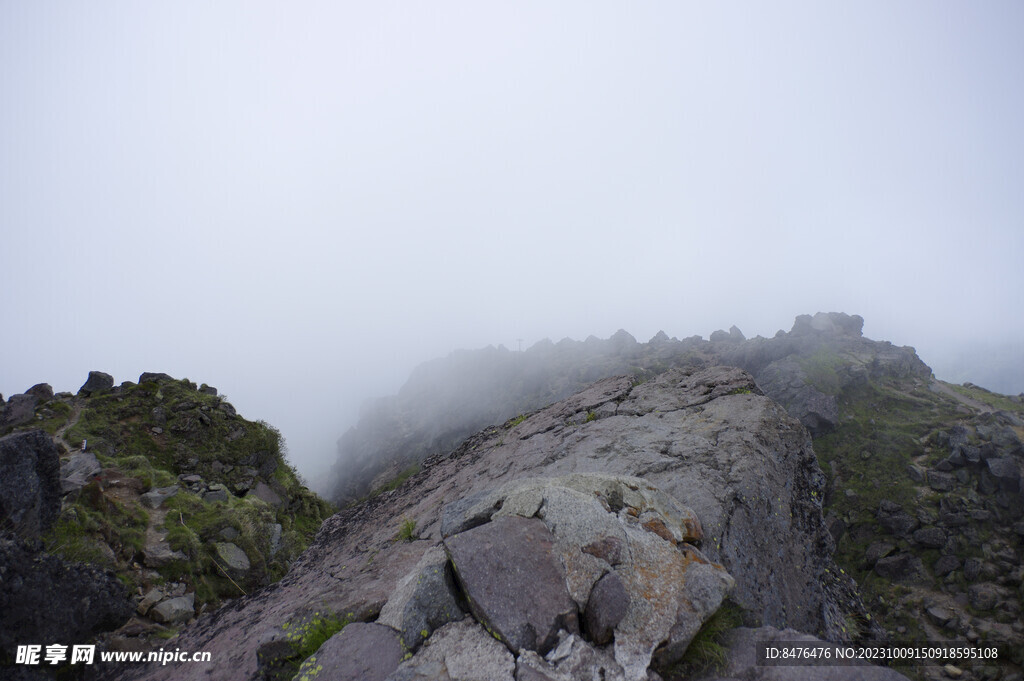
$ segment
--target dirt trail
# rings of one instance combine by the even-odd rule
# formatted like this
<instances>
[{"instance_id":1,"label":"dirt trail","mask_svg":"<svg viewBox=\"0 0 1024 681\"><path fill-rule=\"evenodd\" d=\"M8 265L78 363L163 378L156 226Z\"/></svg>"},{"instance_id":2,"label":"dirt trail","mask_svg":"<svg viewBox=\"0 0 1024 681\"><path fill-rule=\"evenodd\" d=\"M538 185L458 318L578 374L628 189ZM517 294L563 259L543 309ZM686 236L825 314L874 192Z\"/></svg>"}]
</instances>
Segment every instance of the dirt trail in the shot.
<instances>
[{"instance_id":1,"label":"dirt trail","mask_svg":"<svg viewBox=\"0 0 1024 681\"><path fill-rule=\"evenodd\" d=\"M964 395L958 392L945 383L934 379L929 385L929 389L933 392L939 393L950 397L970 408L983 413L990 413L996 411L993 407L989 405Z\"/></svg>"},{"instance_id":2,"label":"dirt trail","mask_svg":"<svg viewBox=\"0 0 1024 681\"><path fill-rule=\"evenodd\" d=\"M66 450L70 452L73 448L64 439L64 434L77 423L83 410L83 402L81 398L75 397L72 402L72 411L67 422L56 431L53 438L57 443L63 445Z\"/></svg>"}]
</instances>

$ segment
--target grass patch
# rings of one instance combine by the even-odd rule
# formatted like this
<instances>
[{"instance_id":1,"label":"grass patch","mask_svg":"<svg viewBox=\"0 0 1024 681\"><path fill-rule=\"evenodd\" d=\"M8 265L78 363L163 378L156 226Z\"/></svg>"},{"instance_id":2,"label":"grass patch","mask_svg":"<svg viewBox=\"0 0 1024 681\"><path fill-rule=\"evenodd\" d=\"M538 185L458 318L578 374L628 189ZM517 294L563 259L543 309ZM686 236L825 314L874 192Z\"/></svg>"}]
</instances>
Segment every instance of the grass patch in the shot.
<instances>
[{"instance_id":1,"label":"grass patch","mask_svg":"<svg viewBox=\"0 0 1024 681\"><path fill-rule=\"evenodd\" d=\"M1013 401L1007 396L989 391L978 386L968 386L952 384L947 384L951 389L960 394L988 405L999 410L1014 412L1019 412L1024 411L1024 405Z\"/></svg>"},{"instance_id":2,"label":"grass patch","mask_svg":"<svg viewBox=\"0 0 1024 681\"><path fill-rule=\"evenodd\" d=\"M417 538L416 531L416 520L409 518L405 518L402 522L399 530L396 536L396 540L410 542Z\"/></svg>"},{"instance_id":3,"label":"grass patch","mask_svg":"<svg viewBox=\"0 0 1024 681\"><path fill-rule=\"evenodd\" d=\"M325 642L354 620L354 613L349 613L344 616L334 613L316 612L295 622L286 622L282 627L285 637L292 647L292 654L270 662L267 666L274 671L280 670L281 674L274 678L291 678L307 680L316 678L321 669L317 667L317 662L314 654Z\"/></svg>"},{"instance_id":4,"label":"grass patch","mask_svg":"<svg viewBox=\"0 0 1024 681\"><path fill-rule=\"evenodd\" d=\"M724 644L725 634L742 624L742 611L739 606L727 600L721 606L702 626L690 643L681 661L671 670L671 674L687 677L710 670L721 671L727 662L727 649Z\"/></svg>"},{"instance_id":5,"label":"grass patch","mask_svg":"<svg viewBox=\"0 0 1024 681\"><path fill-rule=\"evenodd\" d=\"M821 392L828 395L838 395L841 389L841 380L837 370L845 361L838 355L822 347L815 354L805 358L801 357L798 361L805 374L805 382L812 387Z\"/></svg>"}]
</instances>

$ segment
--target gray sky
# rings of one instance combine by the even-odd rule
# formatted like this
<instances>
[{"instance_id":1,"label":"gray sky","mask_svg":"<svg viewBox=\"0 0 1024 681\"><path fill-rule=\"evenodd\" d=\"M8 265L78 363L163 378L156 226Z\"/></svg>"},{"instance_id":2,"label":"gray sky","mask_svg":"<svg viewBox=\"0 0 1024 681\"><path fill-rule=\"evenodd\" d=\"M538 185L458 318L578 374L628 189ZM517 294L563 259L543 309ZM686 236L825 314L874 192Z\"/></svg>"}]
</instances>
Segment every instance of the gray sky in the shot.
<instances>
[{"instance_id":1,"label":"gray sky","mask_svg":"<svg viewBox=\"0 0 1024 681\"><path fill-rule=\"evenodd\" d=\"M866 336L916 346L923 358L983 338L1022 347L1024 271L1024 2L522 2L61 2L1 0L0 19L0 390L6 397L44 380L59 390L77 390L91 368L131 381L149 369L216 385L245 414L279 426L301 471L312 478L366 398L395 391L413 365L456 348L609 335L621 326L644 342L660 329L681 338L737 324L748 336L789 328L795 314L835 310L864 315Z\"/></svg>"}]
</instances>

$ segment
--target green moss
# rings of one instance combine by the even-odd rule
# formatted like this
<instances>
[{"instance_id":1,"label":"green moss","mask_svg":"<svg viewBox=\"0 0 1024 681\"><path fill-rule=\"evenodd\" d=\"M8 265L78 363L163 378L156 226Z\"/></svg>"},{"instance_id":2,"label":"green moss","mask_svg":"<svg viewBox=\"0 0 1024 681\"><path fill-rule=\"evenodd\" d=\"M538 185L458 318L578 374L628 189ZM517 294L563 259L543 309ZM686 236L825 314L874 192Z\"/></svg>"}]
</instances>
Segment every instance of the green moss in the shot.
<instances>
[{"instance_id":1,"label":"green moss","mask_svg":"<svg viewBox=\"0 0 1024 681\"><path fill-rule=\"evenodd\" d=\"M279 663L295 670L294 679L314 679L322 670L322 666L318 664L314 653L329 639L354 620L353 612L343 616L336 613L325 613L317 612L312 615L293 622L285 622L281 628L293 649L294 653Z\"/></svg>"},{"instance_id":2,"label":"green moss","mask_svg":"<svg viewBox=\"0 0 1024 681\"><path fill-rule=\"evenodd\" d=\"M506 428L513 428L519 425L525 421L528 415L524 414L521 414L516 417L510 420L506 424Z\"/></svg>"},{"instance_id":3,"label":"green moss","mask_svg":"<svg viewBox=\"0 0 1024 681\"><path fill-rule=\"evenodd\" d=\"M597 420L597 416L595 412L591 410L592 411L588 411L587 415L584 421L584 423L589 423L593 421Z\"/></svg>"}]
</instances>

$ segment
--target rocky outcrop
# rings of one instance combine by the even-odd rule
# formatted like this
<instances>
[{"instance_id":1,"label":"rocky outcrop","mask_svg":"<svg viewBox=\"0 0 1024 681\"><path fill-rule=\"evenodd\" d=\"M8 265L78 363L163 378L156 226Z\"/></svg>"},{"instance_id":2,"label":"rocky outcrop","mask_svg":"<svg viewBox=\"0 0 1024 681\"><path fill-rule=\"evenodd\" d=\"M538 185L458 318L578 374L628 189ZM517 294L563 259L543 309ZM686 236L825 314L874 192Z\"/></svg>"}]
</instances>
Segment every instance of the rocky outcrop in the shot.
<instances>
[{"instance_id":1,"label":"rocky outcrop","mask_svg":"<svg viewBox=\"0 0 1024 681\"><path fill-rule=\"evenodd\" d=\"M760 395L750 375L736 368L673 370L638 386L629 378L611 378L513 423L480 432L451 453L433 457L402 485L332 516L285 579L195 622L175 642L184 649L210 650L226 680L256 678L258 649L269 650L312 610L366 622L383 619L408 629L409 585L443 546L450 553L469 617L439 626L390 679L471 678L466 659L495 671L487 678L558 678L565 669L601 669L606 678L650 678L647 665L672 664L699 626L729 593L752 623L790 626L835 640L846 640L845 621L866 615L854 589L831 561L832 540L822 521L823 480L804 428L767 397ZM503 585L467 579L477 555L460 551L460 542L472 537L474 548L501 546L488 534L519 525L518 555L530 565L547 560L543 582L514 587L527 602L532 589L564 588L547 612L533 613L485 592ZM202 678L206 674L198 665L125 669L125 678ZM578 626L581 616L607 606L610 636ZM407 541L395 540L401 524L416 524ZM489 634L477 620L501 627ZM429 597L416 606L432 613Z\"/></svg>"},{"instance_id":2,"label":"rocky outcrop","mask_svg":"<svg viewBox=\"0 0 1024 681\"><path fill-rule=\"evenodd\" d=\"M656 649L661 667L676 663L704 621L715 612L736 584L722 566L711 563L694 545L704 538L697 515L640 478L592 473L517 481L476 497L474 503L449 506L443 514L450 528L464 526L490 515L489 522L444 540L474 615L515 653L528 649L545 656L559 640L559 634L579 634L579 613L592 613L585 637L599 645L614 640L614 659L627 679L644 679Z\"/></svg>"},{"instance_id":3,"label":"rocky outcrop","mask_svg":"<svg viewBox=\"0 0 1024 681\"><path fill-rule=\"evenodd\" d=\"M112 376L104 372L96 371L90 371L87 380L78 391L80 395L90 395L109 390L113 387L114 380Z\"/></svg>"},{"instance_id":4,"label":"rocky outcrop","mask_svg":"<svg viewBox=\"0 0 1024 681\"><path fill-rule=\"evenodd\" d=\"M36 537L51 526L59 511L61 490L59 457L54 441L40 429L8 435L0 439L0 529L11 531L22 537Z\"/></svg>"},{"instance_id":5,"label":"rocky outcrop","mask_svg":"<svg viewBox=\"0 0 1024 681\"><path fill-rule=\"evenodd\" d=\"M82 564L70 563L41 552L38 545L8 535L0 539L0 668L10 660L5 659L20 644L60 643L67 645L84 642L97 633L118 627L131 616L132 606L123 586L112 573Z\"/></svg>"},{"instance_id":6,"label":"rocky outcrop","mask_svg":"<svg viewBox=\"0 0 1024 681\"><path fill-rule=\"evenodd\" d=\"M55 393L45 384L34 386L18 401L32 407L14 433L0 440L0 533L13 531L27 539L15 557L44 566L67 565L67 570L44 567L52 582L28 581L18 595L17 609L34 599L57 612L63 607L49 592L83 599L83 609L93 600L92 589L74 560L114 570L128 588L137 616L115 632L103 633L103 640L118 650L140 650L162 646L167 627L176 627L228 599L280 578L311 538L331 508L307 490L284 459L280 435L268 424L241 419L211 388L201 392L193 382L159 374L143 374L139 384L127 382L113 388L113 379L93 372L80 394ZM102 598L96 596L97 619L79 618L77 601L66 609L95 632L123 621L103 616ZM56 614L52 642L68 642L59 633L63 615ZM66 573L69 585L55 580Z\"/></svg>"},{"instance_id":7,"label":"rocky outcrop","mask_svg":"<svg viewBox=\"0 0 1024 681\"><path fill-rule=\"evenodd\" d=\"M35 418L35 408L39 401L35 395L27 394L16 394L9 398L0 415L0 433L12 428L29 423Z\"/></svg>"}]
</instances>

